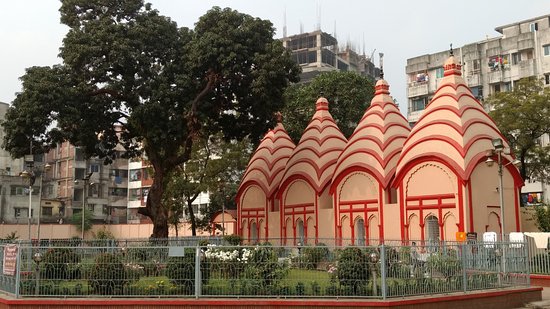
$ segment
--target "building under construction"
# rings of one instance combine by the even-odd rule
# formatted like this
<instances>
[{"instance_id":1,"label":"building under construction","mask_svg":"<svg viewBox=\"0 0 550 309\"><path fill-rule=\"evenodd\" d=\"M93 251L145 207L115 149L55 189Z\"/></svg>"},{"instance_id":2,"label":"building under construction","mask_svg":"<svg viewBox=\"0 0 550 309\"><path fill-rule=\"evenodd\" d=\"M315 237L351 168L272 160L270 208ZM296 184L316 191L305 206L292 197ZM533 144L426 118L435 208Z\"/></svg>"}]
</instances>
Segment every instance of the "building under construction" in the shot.
<instances>
[{"instance_id":1,"label":"building under construction","mask_svg":"<svg viewBox=\"0 0 550 309\"><path fill-rule=\"evenodd\" d=\"M323 72L336 70L343 71L352 71L370 77L373 81L379 76L379 69L372 63L372 56L360 55L348 45L344 48L339 48L337 39L333 36L320 30L312 32L299 34L282 38L283 45L292 52L293 59L302 67L301 82L303 83L308 82L316 76Z\"/></svg>"}]
</instances>

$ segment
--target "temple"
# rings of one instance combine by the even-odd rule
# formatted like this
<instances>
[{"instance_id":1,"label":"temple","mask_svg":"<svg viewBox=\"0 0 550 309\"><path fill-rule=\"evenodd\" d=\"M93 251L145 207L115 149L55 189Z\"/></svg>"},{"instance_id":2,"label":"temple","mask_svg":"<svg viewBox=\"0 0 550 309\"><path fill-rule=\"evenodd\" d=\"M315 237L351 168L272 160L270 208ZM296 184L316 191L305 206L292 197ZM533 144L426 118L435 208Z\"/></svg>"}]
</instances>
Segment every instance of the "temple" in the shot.
<instances>
[{"instance_id":1,"label":"temple","mask_svg":"<svg viewBox=\"0 0 550 309\"><path fill-rule=\"evenodd\" d=\"M349 140L340 131L329 111L329 103L323 96L317 100L315 113L296 146L289 137L279 116L277 126L266 134L250 161L237 194L237 232L248 242L272 241L279 238L283 244L314 244L331 238L342 244L369 244L383 240L456 240L458 232L475 232L479 234L488 231L504 234L520 230L519 190L523 183L518 170L512 163L514 159L507 141L467 86L461 74L461 67L452 54L444 65L444 75L435 94L416 125L411 129L391 97L388 83L382 78L376 82L375 95ZM493 142L500 139L503 144L503 152L495 152ZM499 169L502 173L502 185L499 186ZM502 187L503 204L498 198Z\"/></svg>"}]
</instances>

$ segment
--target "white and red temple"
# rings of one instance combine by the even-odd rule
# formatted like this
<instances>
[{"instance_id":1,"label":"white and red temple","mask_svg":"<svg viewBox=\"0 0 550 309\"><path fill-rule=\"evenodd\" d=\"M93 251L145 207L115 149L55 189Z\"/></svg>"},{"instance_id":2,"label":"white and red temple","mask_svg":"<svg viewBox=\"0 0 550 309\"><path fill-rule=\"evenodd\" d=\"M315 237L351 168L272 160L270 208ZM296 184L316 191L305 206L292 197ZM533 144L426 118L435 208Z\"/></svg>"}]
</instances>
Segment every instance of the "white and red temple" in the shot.
<instances>
[{"instance_id":1,"label":"white and red temple","mask_svg":"<svg viewBox=\"0 0 550 309\"><path fill-rule=\"evenodd\" d=\"M243 178L237 194L237 232L246 240L253 242L278 238L289 244L301 242L315 243L324 239L341 239L348 243L367 244L373 240L456 240L456 232L487 232L508 233L520 230L519 189L524 184L517 168L513 165L508 143L481 104L472 94L461 75L461 67L452 56L444 63L444 75L433 98L412 131L390 96L388 83L382 79L375 84L375 95L349 140L341 133L329 111L329 103L324 97L317 100L315 113L297 145L292 142L279 119L276 127L268 132L252 157ZM485 163L488 157L497 158L491 152L494 138L503 139L505 150L502 154L505 231L502 231L497 165L489 166Z\"/></svg>"}]
</instances>

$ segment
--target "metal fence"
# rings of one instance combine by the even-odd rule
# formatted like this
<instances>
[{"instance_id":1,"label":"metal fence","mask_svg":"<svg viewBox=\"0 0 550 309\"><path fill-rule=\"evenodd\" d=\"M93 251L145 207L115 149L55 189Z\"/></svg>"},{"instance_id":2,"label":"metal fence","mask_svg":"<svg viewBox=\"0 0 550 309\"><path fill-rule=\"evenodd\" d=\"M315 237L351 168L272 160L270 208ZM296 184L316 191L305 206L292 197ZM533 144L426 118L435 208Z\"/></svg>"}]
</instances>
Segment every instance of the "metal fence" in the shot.
<instances>
[{"instance_id":1,"label":"metal fence","mask_svg":"<svg viewBox=\"0 0 550 309\"><path fill-rule=\"evenodd\" d=\"M319 244L238 246L225 243L219 238L210 239L162 240L139 240L55 241L30 244L22 242L12 245L1 245L3 273L0 277L0 289L17 297L240 297L323 297L386 298L441 293L446 293L529 285L529 268L528 249L525 243L510 242L492 243L421 243L385 242L360 246Z\"/></svg>"}]
</instances>

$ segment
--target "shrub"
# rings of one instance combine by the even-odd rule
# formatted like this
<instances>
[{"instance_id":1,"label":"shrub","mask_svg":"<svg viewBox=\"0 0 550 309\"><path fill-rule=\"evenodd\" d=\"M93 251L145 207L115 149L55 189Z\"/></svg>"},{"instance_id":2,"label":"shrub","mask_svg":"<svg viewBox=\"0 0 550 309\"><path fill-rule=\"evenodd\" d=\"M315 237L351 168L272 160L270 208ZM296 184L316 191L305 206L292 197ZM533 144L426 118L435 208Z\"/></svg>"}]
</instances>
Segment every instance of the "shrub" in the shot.
<instances>
[{"instance_id":1,"label":"shrub","mask_svg":"<svg viewBox=\"0 0 550 309\"><path fill-rule=\"evenodd\" d=\"M329 253L328 247L324 243L320 243L314 247L304 247L302 250L303 258L302 262L305 264L305 268L310 269L317 269L319 263L326 259Z\"/></svg>"},{"instance_id":2,"label":"shrub","mask_svg":"<svg viewBox=\"0 0 550 309\"><path fill-rule=\"evenodd\" d=\"M305 286L303 282L298 282L296 285L296 295L303 296L301 295L305 295Z\"/></svg>"},{"instance_id":3,"label":"shrub","mask_svg":"<svg viewBox=\"0 0 550 309\"><path fill-rule=\"evenodd\" d=\"M185 250L185 255L178 257L169 257L166 271L170 282L179 287L182 291L182 293L189 294L193 294L195 286L195 249L190 248ZM209 265L202 259L200 264L201 280L204 285L208 282L210 275Z\"/></svg>"},{"instance_id":4,"label":"shrub","mask_svg":"<svg viewBox=\"0 0 550 309\"><path fill-rule=\"evenodd\" d=\"M78 265L82 259L73 249L63 248L55 248L53 249L49 249L44 255L42 263L43 267L41 271L41 278L46 279L58 279L62 280L73 279L79 279L81 276L81 271Z\"/></svg>"},{"instance_id":5,"label":"shrub","mask_svg":"<svg viewBox=\"0 0 550 309\"><path fill-rule=\"evenodd\" d=\"M239 235L225 235L223 238L226 243L233 246L237 246L242 244L242 237Z\"/></svg>"},{"instance_id":6,"label":"shrub","mask_svg":"<svg viewBox=\"0 0 550 309\"><path fill-rule=\"evenodd\" d=\"M259 246L250 252L252 252L245 267L244 278L255 281L260 287L278 285L279 281L286 276L289 267L285 264L280 264L275 250L269 246Z\"/></svg>"},{"instance_id":7,"label":"shrub","mask_svg":"<svg viewBox=\"0 0 550 309\"><path fill-rule=\"evenodd\" d=\"M340 284L346 287L350 287L353 292L354 293L358 292L360 286L364 285L367 283L369 271L368 266L368 261L366 256L362 250L356 247L348 247L341 252L338 261L338 277Z\"/></svg>"},{"instance_id":8,"label":"shrub","mask_svg":"<svg viewBox=\"0 0 550 309\"><path fill-rule=\"evenodd\" d=\"M443 275L446 278L452 277L461 272L462 269L461 262L453 253L455 253L454 251L450 251L447 253L440 253L429 256L427 260L427 264L428 268Z\"/></svg>"},{"instance_id":9,"label":"shrub","mask_svg":"<svg viewBox=\"0 0 550 309\"><path fill-rule=\"evenodd\" d=\"M103 253L96 257L94 265L90 271L89 275L88 282L94 293L102 295L115 295L122 294L124 287L128 282L124 265L121 256L117 254Z\"/></svg>"}]
</instances>

